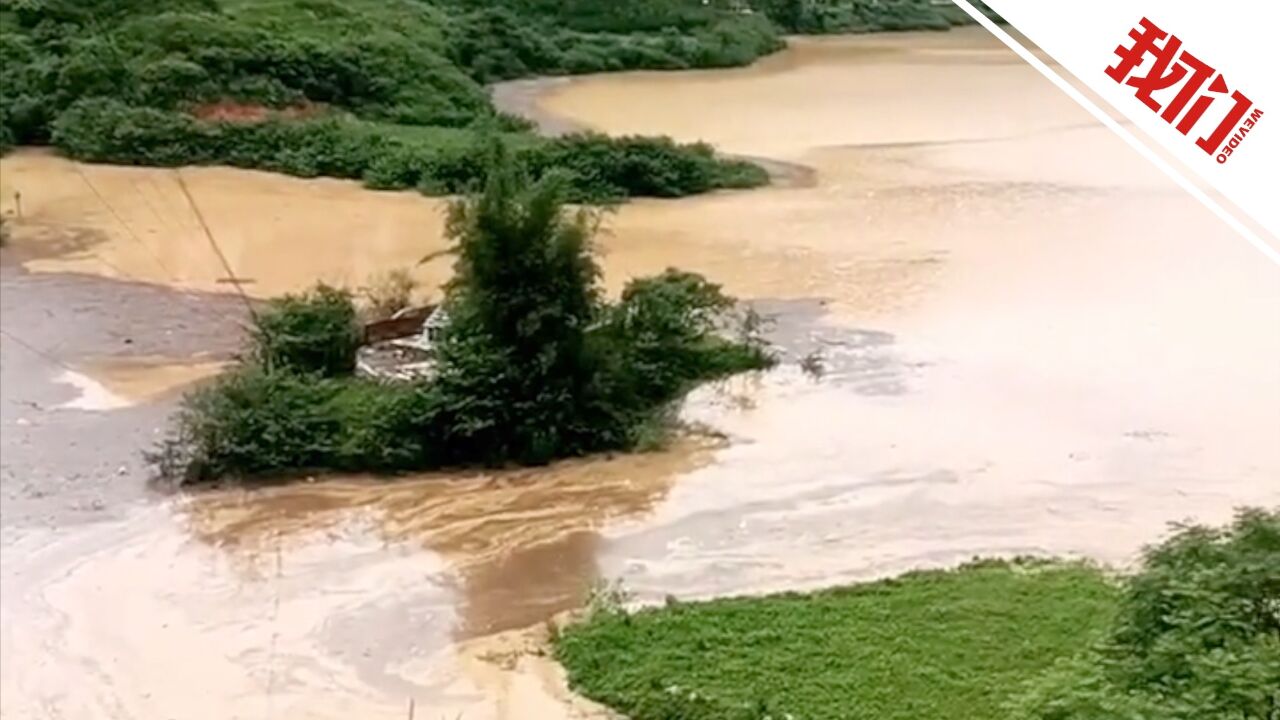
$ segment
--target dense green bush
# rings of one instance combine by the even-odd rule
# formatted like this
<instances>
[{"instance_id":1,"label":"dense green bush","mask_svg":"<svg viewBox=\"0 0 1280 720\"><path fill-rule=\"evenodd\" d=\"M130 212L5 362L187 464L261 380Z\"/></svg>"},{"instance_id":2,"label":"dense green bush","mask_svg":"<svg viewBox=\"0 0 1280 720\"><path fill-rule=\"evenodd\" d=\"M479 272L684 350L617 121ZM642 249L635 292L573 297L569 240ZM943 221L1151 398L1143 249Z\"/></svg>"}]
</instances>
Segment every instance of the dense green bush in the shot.
<instances>
[{"instance_id":1,"label":"dense green bush","mask_svg":"<svg viewBox=\"0 0 1280 720\"><path fill-rule=\"evenodd\" d=\"M596 331L607 351L603 356L612 368L610 394L616 407L644 408L684 392L692 380L733 373L744 367L756 367L766 362L762 348L749 337L726 339L719 334L735 303L716 286L698 274L669 269L661 275L633 280L625 288L619 303L608 308Z\"/></svg>"},{"instance_id":2,"label":"dense green bush","mask_svg":"<svg viewBox=\"0 0 1280 720\"><path fill-rule=\"evenodd\" d=\"M601 198L633 196L675 197L705 192L720 187L749 187L767 183L767 174L757 166L746 163L718 159L710 146L702 143L678 144L667 138L649 138L636 136L615 138L592 133L567 136L541 146L526 160L534 172L540 174L551 169L567 169L575 188L589 188Z\"/></svg>"},{"instance_id":3,"label":"dense green bush","mask_svg":"<svg viewBox=\"0 0 1280 720\"><path fill-rule=\"evenodd\" d=\"M1142 570L1126 580L1119 615L1106 640L1089 653L1061 665L1036 683L1011 712L1014 719L1030 720L1272 720L1280 716L1280 511L1251 510L1242 512L1229 528L1186 527L1162 544L1148 550Z\"/></svg>"},{"instance_id":4,"label":"dense green bush","mask_svg":"<svg viewBox=\"0 0 1280 720\"><path fill-rule=\"evenodd\" d=\"M586 337L599 312L598 271L588 246L593 224L587 211L562 212L562 179L553 176L527 188L501 159L500 170L489 179L484 193L456 204L450 218L450 237L457 245L456 271L448 289L449 326L439 351L441 369L437 383L445 397L450 451L457 460L545 462L557 456L576 455L619 443L608 419L602 414L595 387L599 364Z\"/></svg>"},{"instance_id":5,"label":"dense green bush","mask_svg":"<svg viewBox=\"0 0 1280 720\"><path fill-rule=\"evenodd\" d=\"M73 12L56 12L32 0L30 13L0 13L6 81L15 78L15 88L4 90L5 105L24 97L40 106L45 126L79 98L107 97L131 104L172 110L184 104L228 100L280 107L308 102L337 106L374 121L460 126L492 111L483 90L446 58L440 15L426 5L408 0L357 0L346 12L328 15L320 22L312 22L321 3L285 0L263 10L254 3L229 2L221 9L206 3L165 2L156 8L101 2Z\"/></svg>"},{"instance_id":6,"label":"dense green bush","mask_svg":"<svg viewBox=\"0 0 1280 720\"><path fill-rule=\"evenodd\" d=\"M455 205L449 229L458 249L458 260L449 289L450 326L440 350L441 372L437 384L446 403L443 418L449 430L448 449L454 461L514 461L531 463L629 445L658 409L685 391L691 383L768 364L760 348L719 338L708 318L722 318L733 302L697 275L674 273L631 288L621 305L603 304L597 286L599 271L589 246L599 218L587 210L565 211L565 177L551 173L529 186L499 154L484 193ZM677 284L681 287L663 296L670 302L643 305L652 311L637 319L639 301ZM665 343L661 358L647 353L656 342ZM654 360L651 366L630 362L640 356Z\"/></svg>"},{"instance_id":7,"label":"dense green bush","mask_svg":"<svg viewBox=\"0 0 1280 720\"><path fill-rule=\"evenodd\" d=\"M764 27L771 23L785 32L862 32L882 30L933 30L971 21L965 13L948 3L937 3L932 0L646 0L642 2L619 2L615 0L444 0L444 4L465 11L498 10L543 29L564 28L580 34L613 35L674 33L681 36L704 39L708 30L733 32L742 28L733 23L754 24ZM995 15L979 1L978 6L990 15Z\"/></svg>"},{"instance_id":8,"label":"dense green bush","mask_svg":"<svg viewBox=\"0 0 1280 720\"><path fill-rule=\"evenodd\" d=\"M417 384L381 384L349 378L354 356L354 308L348 294L322 287L307 295L274 301L261 313L248 366L187 399L172 436L155 457L164 476L187 482L315 469L386 471L472 464L532 463L637 445L664 417L665 408L696 382L766 365L771 361L754 338L727 335L733 302L700 276L671 270L659 277L632 282L616 306L602 301L590 242L599 218L591 211L566 209L566 176L553 173L529 184L501 144L489 150L484 192L454 204L447 227L458 261L445 298L450 320L435 353L436 377Z\"/></svg>"},{"instance_id":9,"label":"dense green bush","mask_svg":"<svg viewBox=\"0 0 1280 720\"><path fill-rule=\"evenodd\" d=\"M466 10L497 9L527 19L546 22L580 32L627 33L654 32L671 29L683 32L699 29L723 20L728 3L718 0L714 3L705 3L700 0L647 0L643 2L620 3L613 0L444 0L444 4Z\"/></svg>"},{"instance_id":10,"label":"dense green bush","mask_svg":"<svg viewBox=\"0 0 1280 720\"><path fill-rule=\"evenodd\" d=\"M429 451L440 444L440 437L432 437L433 419L438 400L430 386L398 386L347 377L335 378L268 369L249 363L187 396L174 422L174 431L150 457L161 477L179 483L201 483L230 477L269 476L314 471L391 472L439 465Z\"/></svg>"},{"instance_id":11,"label":"dense green bush","mask_svg":"<svg viewBox=\"0 0 1280 720\"><path fill-rule=\"evenodd\" d=\"M256 363L269 370L318 375L332 377L351 374L355 367L357 350L361 341L361 331L351 296L348 292L320 284L310 292L300 295L289 295L270 301L264 309L257 312L251 335L252 354Z\"/></svg>"},{"instance_id":12,"label":"dense green bush","mask_svg":"<svg viewBox=\"0 0 1280 720\"><path fill-rule=\"evenodd\" d=\"M184 114L133 106L109 99L95 98L77 102L54 123L53 141L71 157L89 161L167 166L217 164L270 170L303 177L326 176L359 179L375 189L417 189L430 194L467 192L484 182L487 131L423 127L410 134L394 127L334 116L297 120L277 118L256 122L205 122ZM725 187L750 187L768 182L767 174L754 164L717 158L708 145L680 145L666 138L625 137L616 139L594 133L549 139L517 134L508 136L521 159L537 177L555 169L567 171L570 196L575 201L611 201L633 196L682 196Z\"/></svg>"}]
</instances>

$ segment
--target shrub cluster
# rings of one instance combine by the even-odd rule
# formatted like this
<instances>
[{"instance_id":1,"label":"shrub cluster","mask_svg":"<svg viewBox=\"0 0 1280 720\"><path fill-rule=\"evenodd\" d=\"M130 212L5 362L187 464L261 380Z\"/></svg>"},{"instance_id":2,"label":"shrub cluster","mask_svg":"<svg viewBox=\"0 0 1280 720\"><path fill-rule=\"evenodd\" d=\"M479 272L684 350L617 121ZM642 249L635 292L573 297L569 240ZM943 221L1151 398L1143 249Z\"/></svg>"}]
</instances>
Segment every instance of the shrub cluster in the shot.
<instances>
[{"instance_id":1,"label":"shrub cluster","mask_svg":"<svg viewBox=\"0 0 1280 720\"><path fill-rule=\"evenodd\" d=\"M658 32L668 29L684 32L696 31L715 24L733 15L724 11L734 8L733 3L725 0L649 0L633 3L620 3L609 0L445 0L445 4L464 10L497 8L524 19L585 33L635 33Z\"/></svg>"},{"instance_id":2,"label":"shrub cluster","mask_svg":"<svg viewBox=\"0 0 1280 720\"><path fill-rule=\"evenodd\" d=\"M446 27L450 58L482 83L537 74L572 74L637 69L669 70L740 66L782 48L781 33L821 34L946 29L973 21L955 6L923 0L649 0L642 2L618 2L614 0L446 0L455 11ZM999 18L979 1L979 5L990 17Z\"/></svg>"},{"instance_id":3,"label":"shrub cluster","mask_svg":"<svg viewBox=\"0 0 1280 720\"><path fill-rule=\"evenodd\" d=\"M478 187L485 178L485 149L492 133L425 127L409 134L389 126L334 116L299 120L276 118L257 122L201 121L185 114L132 106L111 99L97 98L77 102L54 123L53 141L73 158L89 161L164 166L218 164L270 170L302 177L325 176L358 179L374 189L416 189L430 194L459 193ZM551 139L509 134L520 160L538 177L552 170L565 170L573 201L606 201L635 196L677 197L725 187L749 187L767 183L767 173L751 163L720 158L706 144L678 144L667 138L628 137L612 138L598 134L580 134Z\"/></svg>"},{"instance_id":4,"label":"shrub cluster","mask_svg":"<svg viewBox=\"0 0 1280 720\"><path fill-rule=\"evenodd\" d=\"M456 274L446 291L450 322L436 351L434 379L414 384L388 384L353 378L355 311L349 294L328 288L273 301L261 314L250 359L243 367L187 398L172 436L155 456L161 474L182 483L310 470L389 471L472 464L541 463L557 458L638 445L663 421L665 408L696 382L767 365L770 360L755 338L725 334L733 302L699 275L675 271L629 284L619 304L601 300L590 242L599 218L585 210L567 211L564 178L553 173L530 185L513 170L514 163L498 150L482 194L455 203L448 228L457 252Z\"/></svg>"},{"instance_id":5,"label":"shrub cluster","mask_svg":"<svg viewBox=\"0 0 1280 720\"><path fill-rule=\"evenodd\" d=\"M202 482L230 476L241 477L309 470L392 471L416 467L426 459L422 445L424 428L412 422L419 409L432 407L428 389L397 387L349 377L333 378L317 374L268 369L256 364L247 364L186 397L174 433L151 457L162 477L179 482Z\"/></svg>"},{"instance_id":6,"label":"shrub cluster","mask_svg":"<svg viewBox=\"0 0 1280 720\"><path fill-rule=\"evenodd\" d=\"M263 368L298 374L314 374L325 377L337 377L351 374L355 369L357 351L361 341L361 332L352 298L347 292L321 284L309 293L299 296L287 295L271 303L265 312L257 314L250 337L253 361Z\"/></svg>"},{"instance_id":7,"label":"shrub cluster","mask_svg":"<svg viewBox=\"0 0 1280 720\"><path fill-rule=\"evenodd\" d=\"M74 103L85 98L111 98L129 105L172 110L224 99L278 108L312 103L342 108L367 119L415 125L463 126L491 111L484 91L446 57L439 13L426 4L405 0L337 2L333 0L289 0L271 4L227 2L224 9L206 0L170 0L149 4L101 0L80 5L69 0L29 0L0 15L0 58L4 81L1 99L6 122L17 143L45 142L53 122Z\"/></svg>"},{"instance_id":8,"label":"shrub cluster","mask_svg":"<svg viewBox=\"0 0 1280 720\"><path fill-rule=\"evenodd\" d=\"M1188 527L1146 553L1143 571L1125 580L1120 612L1106 639L1090 652L1061 665L1035 683L1012 711L1011 717L1021 720L1200 720L1271 720L1280 716L1280 510L1242 510L1233 525L1223 529Z\"/></svg>"},{"instance_id":9,"label":"shrub cluster","mask_svg":"<svg viewBox=\"0 0 1280 720\"><path fill-rule=\"evenodd\" d=\"M750 188L768 183L768 175L762 168L749 162L717 157L711 147L705 143L679 144L669 139L638 136L612 137L594 133L580 133L542 142L520 152L520 158L538 178L551 171L560 172L567 178L572 197L602 200L632 196L675 197L706 192L718 188Z\"/></svg>"}]
</instances>

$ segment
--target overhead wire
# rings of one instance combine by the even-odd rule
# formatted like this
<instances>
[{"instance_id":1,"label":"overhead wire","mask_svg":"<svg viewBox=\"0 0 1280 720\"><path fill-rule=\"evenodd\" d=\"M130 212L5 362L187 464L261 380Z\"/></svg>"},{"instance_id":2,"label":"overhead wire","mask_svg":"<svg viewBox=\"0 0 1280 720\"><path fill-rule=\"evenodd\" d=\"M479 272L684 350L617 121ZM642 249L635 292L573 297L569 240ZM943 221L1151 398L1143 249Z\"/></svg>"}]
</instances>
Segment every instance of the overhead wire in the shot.
<instances>
[{"instance_id":1,"label":"overhead wire","mask_svg":"<svg viewBox=\"0 0 1280 720\"><path fill-rule=\"evenodd\" d=\"M170 280L178 282L177 275L137 233L76 163L74 170L97 200L132 239L145 249ZM226 258L180 174L177 174L178 183L202 230L245 305L254 324L258 326L258 318L251 299L245 294L241 285L236 279ZM72 372L78 372L74 368L11 331L0 328L0 333L40 357L62 369ZM122 279L137 281L143 280L90 248L86 248L87 254L113 271ZM232 316L211 307L212 311L227 320L233 320ZM135 191L141 193L136 184L132 184ZM240 318L234 318L235 322L241 322Z\"/></svg>"},{"instance_id":2,"label":"overhead wire","mask_svg":"<svg viewBox=\"0 0 1280 720\"><path fill-rule=\"evenodd\" d=\"M225 257L187 186L179 170L175 169L174 174L186 202L191 209L223 268L227 272L229 280L245 304L252 321L257 325L257 316L251 300L247 296ZM158 253L150 248L97 189L77 165L77 171L99 200L132 238L146 249L157 264L174 283L179 283L178 275L162 261ZM159 214L135 182L130 184L159 221ZM231 319L229 315L213 310L225 319Z\"/></svg>"},{"instance_id":3,"label":"overhead wire","mask_svg":"<svg viewBox=\"0 0 1280 720\"><path fill-rule=\"evenodd\" d=\"M179 283L178 274L163 261L158 253L150 247L121 215L83 171L78 164L74 164L74 169L99 202L132 239L147 251L151 258L161 269L167 278L175 283ZM119 275L132 280L142 280L136 276L132 276L117 265L107 260L99 254L90 250L89 254L116 271ZM179 176L179 182L205 233L209 235L209 230ZM131 182L131 186L152 212L159 220L159 215L135 183ZM232 320L230 316L214 308L213 311L227 320ZM219 256L226 268L225 258L219 251ZM250 304L250 315L257 321ZM244 297L243 291L236 285L242 297Z\"/></svg>"},{"instance_id":4,"label":"overhead wire","mask_svg":"<svg viewBox=\"0 0 1280 720\"><path fill-rule=\"evenodd\" d=\"M262 330L260 320L251 300L244 291L241 283L236 276L230 264L209 227L199 207L192 196L179 168L174 170L177 182L202 229L205 236L227 275L229 281L243 300L255 326Z\"/></svg>"},{"instance_id":5,"label":"overhead wire","mask_svg":"<svg viewBox=\"0 0 1280 720\"><path fill-rule=\"evenodd\" d=\"M141 238L116 210L114 206L109 202L84 172L78 164L73 164L76 173L95 196L101 205L105 207L119 225L125 230L127 234L147 252L152 259L170 279L176 280L178 276L164 262L156 251Z\"/></svg>"},{"instance_id":6,"label":"overhead wire","mask_svg":"<svg viewBox=\"0 0 1280 720\"><path fill-rule=\"evenodd\" d=\"M20 337L0 327L0 335L6 337L27 349L29 351L51 363L69 372L77 372L75 369L47 352L42 350Z\"/></svg>"}]
</instances>

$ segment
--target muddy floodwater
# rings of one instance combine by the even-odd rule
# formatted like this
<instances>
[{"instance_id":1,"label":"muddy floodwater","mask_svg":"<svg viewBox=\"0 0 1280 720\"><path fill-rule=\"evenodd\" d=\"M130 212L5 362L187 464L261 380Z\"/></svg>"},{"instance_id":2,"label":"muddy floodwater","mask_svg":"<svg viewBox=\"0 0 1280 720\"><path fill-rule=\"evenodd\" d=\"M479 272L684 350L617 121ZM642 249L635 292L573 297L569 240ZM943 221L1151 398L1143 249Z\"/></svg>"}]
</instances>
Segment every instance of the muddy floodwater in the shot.
<instances>
[{"instance_id":1,"label":"muddy floodwater","mask_svg":"<svg viewBox=\"0 0 1280 720\"><path fill-rule=\"evenodd\" d=\"M683 415L710 430L659 453L582 460L542 469L395 480L321 479L286 487L167 496L137 490L103 491L110 516L64 521L57 512L4 522L0 715L7 719L404 718L411 700L419 718L592 717L597 711L565 694L557 669L536 651L538 626L581 602L591 582L618 578L642 600L817 587L995 554L1068 554L1124 566L1172 520L1224 521L1238 505L1280 503L1280 271L982 30L949 33L804 40L751 68L677 73L630 73L521 86L518 108L559 129L589 127L613 133L663 133L797 169L774 187L676 200L635 200L610 215L599 243L609 289L672 264L706 274L765 313L782 362L776 370L698 389ZM141 281L216 299L231 288L172 170L83 166L27 150L2 161L2 209L16 214L10 263L17 283L47 277ZM179 171L245 290L259 297L306 286L317 278L354 287L440 248L444 201L402 193L371 193L349 183L216 168ZM5 410L6 435L40 424L110 422L216 370L228 358L189 342L188 352L121 358L65 354L43 372L51 384L71 370L116 402L56 408L77 398L74 386L41 408ZM57 469L61 450L45 434L13 451ZM428 285L446 277L447 263L414 268ZM23 488L23 479L5 447L5 483ZM133 465L116 483L142 487ZM6 364L23 351L4 338Z\"/></svg>"}]
</instances>

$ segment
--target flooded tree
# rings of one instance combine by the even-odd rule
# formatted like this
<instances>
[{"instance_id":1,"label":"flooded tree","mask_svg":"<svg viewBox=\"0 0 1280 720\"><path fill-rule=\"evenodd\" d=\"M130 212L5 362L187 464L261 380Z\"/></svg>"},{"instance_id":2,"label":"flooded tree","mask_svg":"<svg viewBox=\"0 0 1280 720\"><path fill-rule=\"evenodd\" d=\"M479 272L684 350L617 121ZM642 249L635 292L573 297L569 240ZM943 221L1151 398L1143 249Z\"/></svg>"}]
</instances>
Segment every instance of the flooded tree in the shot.
<instances>
[{"instance_id":1,"label":"flooded tree","mask_svg":"<svg viewBox=\"0 0 1280 720\"><path fill-rule=\"evenodd\" d=\"M597 401L599 361L586 335L600 313L599 270L588 245L598 220L589 209L570 211L564 207L564 178L555 174L530 185L500 143L493 148L490 176L482 193L453 205L447 231L456 246L455 276L446 288L450 324L439 349L441 409L448 425L450 454L460 460L541 462L594 449L602 422Z\"/></svg>"},{"instance_id":2,"label":"flooded tree","mask_svg":"<svg viewBox=\"0 0 1280 720\"><path fill-rule=\"evenodd\" d=\"M734 301L700 275L676 270L630 282L617 304L604 301L591 242L600 220L595 210L568 207L564 178L552 173L532 182L499 142L492 147L483 191L454 203L446 230L456 258L454 278L445 286L448 323L435 350L435 376L414 382L381 382L353 376L356 313L350 293L325 287L272 301L261 313L246 364L186 399L172 435L153 458L162 475L179 482L321 470L390 471L469 465L533 464L600 451L632 448L650 440L669 418L668 407L697 382L767 365L772 361L757 338L734 327Z\"/></svg>"}]
</instances>

